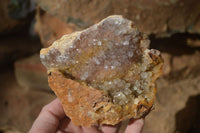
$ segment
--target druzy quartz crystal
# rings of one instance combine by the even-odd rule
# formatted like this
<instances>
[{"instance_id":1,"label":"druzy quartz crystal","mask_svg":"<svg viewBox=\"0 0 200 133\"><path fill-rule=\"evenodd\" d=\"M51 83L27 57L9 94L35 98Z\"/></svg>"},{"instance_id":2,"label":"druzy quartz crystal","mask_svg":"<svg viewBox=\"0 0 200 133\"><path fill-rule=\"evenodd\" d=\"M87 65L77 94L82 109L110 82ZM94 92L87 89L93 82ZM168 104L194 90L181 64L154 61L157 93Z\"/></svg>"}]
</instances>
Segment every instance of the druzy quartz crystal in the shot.
<instances>
[{"instance_id":1,"label":"druzy quartz crystal","mask_svg":"<svg viewBox=\"0 0 200 133\"><path fill-rule=\"evenodd\" d=\"M124 120L132 118L139 118L149 113L152 109L154 105L156 91L154 82L161 74L162 66L163 62L159 51L152 49L148 49L150 41L146 35L140 32L132 21L125 19L121 16L115 15L106 18L99 23L92 26L85 30L65 35L55 42L48 48L42 49L40 55L41 61L48 70L48 77L50 86L61 101L66 114L72 121L75 125L89 126L97 124L116 124Z\"/></svg>"}]
</instances>

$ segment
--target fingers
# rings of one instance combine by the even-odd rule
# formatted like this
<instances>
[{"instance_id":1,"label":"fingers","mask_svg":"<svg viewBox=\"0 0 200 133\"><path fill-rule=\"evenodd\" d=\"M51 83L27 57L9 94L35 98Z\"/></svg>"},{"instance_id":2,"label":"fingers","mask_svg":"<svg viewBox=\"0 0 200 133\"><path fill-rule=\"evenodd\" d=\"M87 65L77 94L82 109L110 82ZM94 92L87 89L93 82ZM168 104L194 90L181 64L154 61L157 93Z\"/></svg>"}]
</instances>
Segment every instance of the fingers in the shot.
<instances>
[{"instance_id":1,"label":"fingers","mask_svg":"<svg viewBox=\"0 0 200 133\"><path fill-rule=\"evenodd\" d=\"M63 122L62 127L60 127L61 131L68 133L102 133L98 128L97 126L87 127L83 127L74 125L71 121L66 124L66 121L63 121L61 123Z\"/></svg>"},{"instance_id":2,"label":"fingers","mask_svg":"<svg viewBox=\"0 0 200 133\"><path fill-rule=\"evenodd\" d=\"M55 99L55 100L48 104L49 105L44 106L42 110L37 118L33 124L33 125L30 131L28 132L31 133L55 133L58 127L59 123L59 121L65 117L65 114L60 102L59 99Z\"/></svg>"},{"instance_id":3,"label":"fingers","mask_svg":"<svg viewBox=\"0 0 200 133\"><path fill-rule=\"evenodd\" d=\"M59 127L60 130L67 133L81 133L82 131L82 130L81 126L77 126L72 123L68 117L67 119L65 119L61 121L61 125Z\"/></svg>"},{"instance_id":4,"label":"fingers","mask_svg":"<svg viewBox=\"0 0 200 133\"><path fill-rule=\"evenodd\" d=\"M82 127L82 131L85 133L102 133L98 127L97 126L93 126L91 127Z\"/></svg>"},{"instance_id":5,"label":"fingers","mask_svg":"<svg viewBox=\"0 0 200 133\"><path fill-rule=\"evenodd\" d=\"M126 130L125 133L141 133L144 125L144 119L138 119L130 121L129 125L128 125Z\"/></svg>"},{"instance_id":6,"label":"fingers","mask_svg":"<svg viewBox=\"0 0 200 133\"><path fill-rule=\"evenodd\" d=\"M60 121L60 125L59 123L58 129L62 131L65 131L69 125L70 121L71 120L67 117L65 117L61 120ZM70 131L68 131L68 132L72 132ZM66 132L67 132L67 131L66 131Z\"/></svg>"},{"instance_id":7,"label":"fingers","mask_svg":"<svg viewBox=\"0 0 200 133\"><path fill-rule=\"evenodd\" d=\"M102 128L102 132L105 133L114 133L118 132L119 128L120 128L120 124L118 124L113 126L111 125L103 125Z\"/></svg>"}]
</instances>

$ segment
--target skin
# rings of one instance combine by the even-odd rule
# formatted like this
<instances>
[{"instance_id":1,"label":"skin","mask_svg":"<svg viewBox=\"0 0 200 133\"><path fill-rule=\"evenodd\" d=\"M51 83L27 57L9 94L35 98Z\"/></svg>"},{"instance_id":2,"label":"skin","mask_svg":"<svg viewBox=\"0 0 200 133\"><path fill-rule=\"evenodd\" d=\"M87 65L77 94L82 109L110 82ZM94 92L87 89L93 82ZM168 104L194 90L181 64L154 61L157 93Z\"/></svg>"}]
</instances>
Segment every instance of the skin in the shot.
<instances>
[{"instance_id":1,"label":"skin","mask_svg":"<svg viewBox=\"0 0 200 133\"><path fill-rule=\"evenodd\" d=\"M118 124L114 126L107 125L103 125L100 131L100 127L95 126L91 127L83 127L74 125L71 121L65 114L59 99L55 99L55 100L48 104L44 106L39 115L36 119L32 126L32 127L29 132L30 133L117 133L119 129L120 125L121 124ZM144 119L139 119L135 120L130 120L128 125L125 131L125 133L141 133L144 125Z\"/></svg>"}]
</instances>

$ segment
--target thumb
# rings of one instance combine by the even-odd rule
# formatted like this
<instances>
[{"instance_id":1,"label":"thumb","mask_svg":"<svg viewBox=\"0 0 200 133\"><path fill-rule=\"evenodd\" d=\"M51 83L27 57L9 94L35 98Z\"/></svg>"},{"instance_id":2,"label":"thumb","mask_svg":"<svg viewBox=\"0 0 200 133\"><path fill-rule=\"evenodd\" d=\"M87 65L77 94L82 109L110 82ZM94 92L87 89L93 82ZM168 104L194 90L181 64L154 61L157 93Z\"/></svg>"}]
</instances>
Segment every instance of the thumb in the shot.
<instances>
[{"instance_id":1,"label":"thumb","mask_svg":"<svg viewBox=\"0 0 200 133\"><path fill-rule=\"evenodd\" d=\"M144 125L144 119L142 118L143 119L138 119L130 121L128 126L127 127L126 131L124 132L127 133L141 133Z\"/></svg>"},{"instance_id":2,"label":"thumb","mask_svg":"<svg viewBox=\"0 0 200 133\"><path fill-rule=\"evenodd\" d=\"M30 129L29 133L55 133L58 127L59 123L59 121L65 117L65 114L61 104L58 98L56 99L47 105L43 107L43 108L39 115L33 124L31 129Z\"/></svg>"}]
</instances>

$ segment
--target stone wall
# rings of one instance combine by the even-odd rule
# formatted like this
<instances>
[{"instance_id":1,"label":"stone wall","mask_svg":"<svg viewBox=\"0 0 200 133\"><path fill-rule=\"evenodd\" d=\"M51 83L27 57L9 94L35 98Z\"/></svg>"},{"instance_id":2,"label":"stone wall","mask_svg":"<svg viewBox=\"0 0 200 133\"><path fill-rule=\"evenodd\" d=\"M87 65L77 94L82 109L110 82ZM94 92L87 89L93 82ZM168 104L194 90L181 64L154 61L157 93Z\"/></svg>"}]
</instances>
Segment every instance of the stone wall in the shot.
<instances>
[{"instance_id":1,"label":"stone wall","mask_svg":"<svg viewBox=\"0 0 200 133\"><path fill-rule=\"evenodd\" d=\"M141 1L135 0L98 0L53 0L52 1L46 0L36 0L39 7L47 13L56 17L65 23L69 25L73 25L73 30L78 30L83 29L92 25L98 22L102 19L110 15L116 14L121 15L134 21L142 32L149 34L154 34L158 36L169 36L175 33L182 33L186 32L193 33L200 33L200 1L196 0L139 0ZM40 37L43 38L43 36Z\"/></svg>"}]
</instances>

